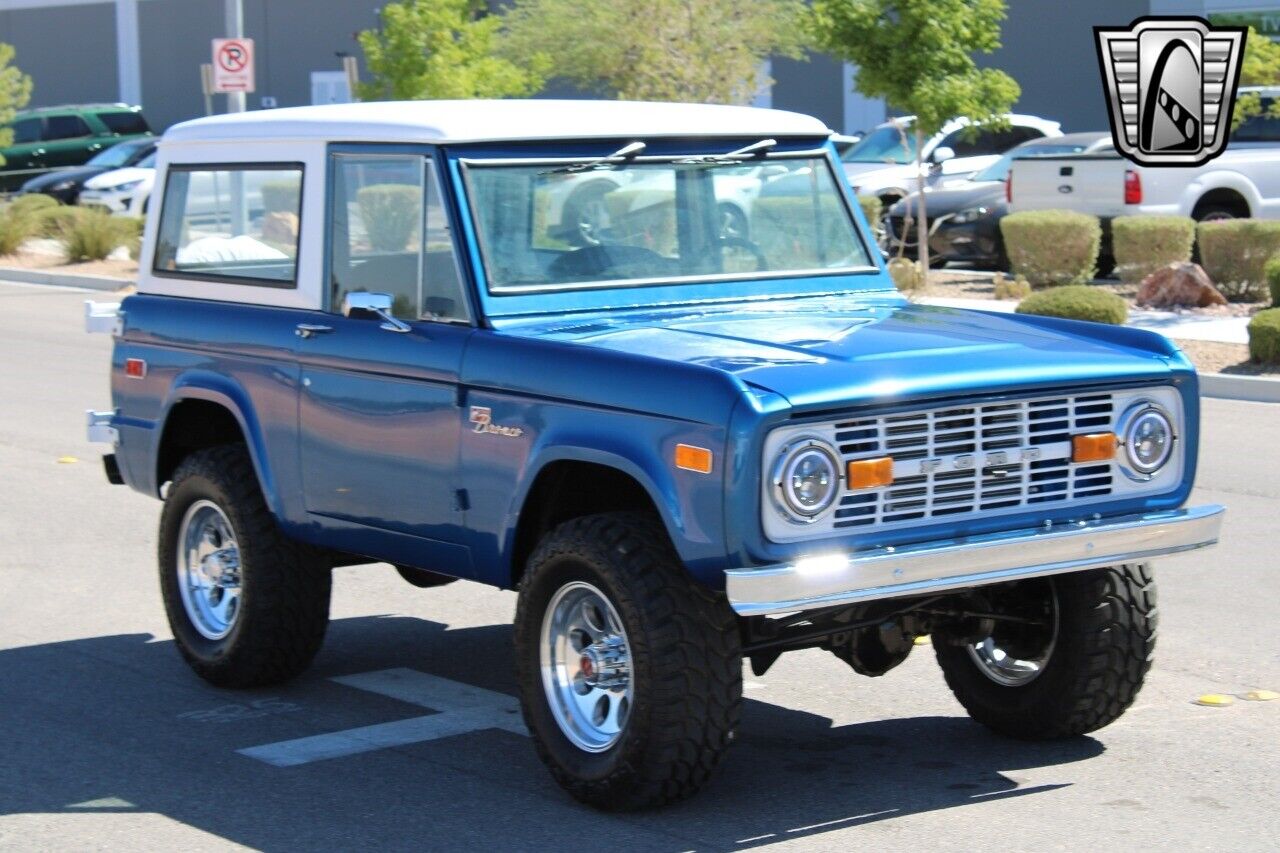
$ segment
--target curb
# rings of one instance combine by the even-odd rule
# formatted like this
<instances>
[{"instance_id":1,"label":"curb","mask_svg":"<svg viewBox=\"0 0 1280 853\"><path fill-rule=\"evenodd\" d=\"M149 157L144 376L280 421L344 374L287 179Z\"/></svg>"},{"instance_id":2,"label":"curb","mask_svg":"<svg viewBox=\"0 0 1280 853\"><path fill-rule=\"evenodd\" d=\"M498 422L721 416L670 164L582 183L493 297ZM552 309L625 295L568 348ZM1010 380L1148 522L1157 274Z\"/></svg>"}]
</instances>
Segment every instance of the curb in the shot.
<instances>
[{"instance_id":1,"label":"curb","mask_svg":"<svg viewBox=\"0 0 1280 853\"><path fill-rule=\"evenodd\" d=\"M1272 378L1245 376L1236 376L1225 374L1200 374L1199 381L1201 396L1207 397L1269 403L1280 403L1280 378Z\"/></svg>"},{"instance_id":2,"label":"curb","mask_svg":"<svg viewBox=\"0 0 1280 853\"><path fill-rule=\"evenodd\" d=\"M135 283L134 279L123 279L97 275L63 273L17 268L0 267L0 281L10 281L31 284L72 287L103 291L115 291Z\"/></svg>"}]
</instances>

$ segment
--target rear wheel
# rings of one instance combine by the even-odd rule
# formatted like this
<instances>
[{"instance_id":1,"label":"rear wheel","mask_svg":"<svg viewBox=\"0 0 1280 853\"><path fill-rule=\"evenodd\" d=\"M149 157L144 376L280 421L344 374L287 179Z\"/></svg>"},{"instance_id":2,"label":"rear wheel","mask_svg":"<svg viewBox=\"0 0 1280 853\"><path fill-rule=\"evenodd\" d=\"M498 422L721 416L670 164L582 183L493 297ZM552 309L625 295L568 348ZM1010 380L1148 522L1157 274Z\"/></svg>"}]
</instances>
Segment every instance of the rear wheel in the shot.
<instances>
[{"instance_id":1,"label":"rear wheel","mask_svg":"<svg viewBox=\"0 0 1280 853\"><path fill-rule=\"evenodd\" d=\"M225 687L251 687L283 682L303 672L321 646L328 621L330 574L328 565L309 548L284 536L264 501L246 447L240 443L198 451L185 459L175 472L161 515L158 558L161 588L168 620L180 653L196 673L213 684Z\"/></svg>"},{"instance_id":2,"label":"rear wheel","mask_svg":"<svg viewBox=\"0 0 1280 853\"><path fill-rule=\"evenodd\" d=\"M658 805L688 797L705 784L733 738L741 699L741 654L735 617L723 597L700 587L689 579L658 522L636 513L609 513L570 520L548 534L531 558L521 587L515 622L516 657L523 712L539 754L557 782L580 801L613 811Z\"/></svg>"},{"instance_id":3,"label":"rear wheel","mask_svg":"<svg viewBox=\"0 0 1280 853\"><path fill-rule=\"evenodd\" d=\"M1025 739L1049 739L1080 735L1100 728L1119 718L1134 700L1149 669L1156 639L1155 583L1149 566L1132 564L983 589L995 612L1012 618L997 621L988 636L955 644L937 644L936 655L950 689L972 717L1000 734Z\"/></svg>"}]
</instances>

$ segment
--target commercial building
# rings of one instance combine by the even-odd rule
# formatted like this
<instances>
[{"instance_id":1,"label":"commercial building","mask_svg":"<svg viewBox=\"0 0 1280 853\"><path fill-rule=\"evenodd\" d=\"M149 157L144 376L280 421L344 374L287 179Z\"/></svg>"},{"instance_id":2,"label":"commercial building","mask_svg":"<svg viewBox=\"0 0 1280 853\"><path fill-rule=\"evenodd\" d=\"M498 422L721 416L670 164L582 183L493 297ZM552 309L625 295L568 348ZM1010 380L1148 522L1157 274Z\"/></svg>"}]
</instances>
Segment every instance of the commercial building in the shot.
<instances>
[{"instance_id":1,"label":"commercial building","mask_svg":"<svg viewBox=\"0 0 1280 853\"><path fill-rule=\"evenodd\" d=\"M210 61L210 39L225 35L224 0L0 0L0 40L15 45L18 65L35 80L33 105L117 100L141 105L156 129L205 113L199 66ZM1267 35L1280 35L1280 0L1010 0L1002 48L981 62L1010 72L1023 88L1017 110L1056 119L1068 130L1103 129L1108 125L1090 28L1096 24L1123 25L1142 15L1244 16ZM257 88L248 98L249 109L344 100L348 94L340 55L360 55L354 33L377 25L378 0L243 0L245 35L255 40L257 49ZM802 62L778 58L770 63L774 83L758 102L816 115L844 133L867 128L886 118L886 105L853 93L854 68L822 55ZM218 95L213 109L224 108Z\"/></svg>"}]
</instances>

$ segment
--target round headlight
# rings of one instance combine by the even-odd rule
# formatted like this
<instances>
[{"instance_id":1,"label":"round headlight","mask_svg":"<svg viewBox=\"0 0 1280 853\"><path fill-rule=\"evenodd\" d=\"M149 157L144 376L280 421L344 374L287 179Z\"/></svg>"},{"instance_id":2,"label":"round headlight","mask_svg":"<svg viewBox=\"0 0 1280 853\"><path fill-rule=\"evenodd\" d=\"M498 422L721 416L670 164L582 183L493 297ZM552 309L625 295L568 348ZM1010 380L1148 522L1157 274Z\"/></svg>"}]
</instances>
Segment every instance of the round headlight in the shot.
<instances>
[{"instance_id":1,"label":"round headlight","mask_svg":"<svg viewBox=\"0 0 1280 853\"><path fill-rule=\"evenodd\" d=\"M840 472L835 451L824 442L816 438L801 438L789 444L780 451L773 478L774 495L780 510L792 520L807 523L813 521L831 506L839 492Z\"/></svg>"},{"instance_id":2,"label":"round headlight","mask_svg":"<svg viewBox=\"0 0 1280 853\"><path fill-rule=\"evenodd\" d=\"M1144 475L1153 474L1167 463L1172 453L1175 436L1171 420L1165 412L1151 404L1138 409L1129 419L1122 438L1128 463L1137 472Z\"/></svg>"}]
</instances>

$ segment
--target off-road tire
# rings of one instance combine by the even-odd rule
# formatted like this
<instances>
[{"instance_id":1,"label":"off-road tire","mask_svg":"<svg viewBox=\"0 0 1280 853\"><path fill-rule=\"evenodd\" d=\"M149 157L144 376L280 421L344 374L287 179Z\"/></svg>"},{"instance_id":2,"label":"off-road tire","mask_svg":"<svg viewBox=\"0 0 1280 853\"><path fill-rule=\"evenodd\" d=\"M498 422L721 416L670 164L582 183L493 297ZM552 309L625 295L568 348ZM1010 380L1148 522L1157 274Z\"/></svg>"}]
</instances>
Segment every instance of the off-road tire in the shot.
<instances>
[{"instance_id":1,"label":"off-road tire","mask_svg":"<svg viewBox=\"0 0 1280 853\"><path fill-rule=\"evenodd\" d=\"M530 558L521 586L515 621L515 648L523 714L540 756L558 783L580 801L606 810L628 810L670 803L691 796L708 781L734 737L739 718L742 690L740 639L735 618L724 597L691 581L669 542L665 529L655 519L641 513L608 513L569 520L547 535ZM589 753L573 745L558 726L545 693L540 668L541 627L549 602L560 588L575 581L587 581L609 597L626 629L631 657L634 703L620 741L603 753Z\"/></svg>"},{"instance_id":2,"label":"off-road tire","mask_svg":"<svg viewBox=\"0 0 1280 853\"><path fill-rule=\"evenodd\" d=\"M1003 735L1029 740L1056 739L1081 735L1104 727L1119 718L1136 698L1151 664L1157 633L1156 585L1150 565L1123 565L1053 577L1052 582L1058 598L1058 632L1055 646L1041 674L1025 686L1001 686L982 673L963 646L936 644L936 655L950 689L972 718Z\"/></svg>"},{"instance_id":3,"label":"off-road tire","mask_svg":"<svg viewBox=\"0 0 1280 853\"><path fill-rule=\"evenodd\" d=\"M173 476L160 519L158 558L161 590L168 619L180 654L200 677L220 687L246 688L280 683L291 679L307 668L322 644L327 626L332 574L326 561L314 550L285 536L265 504L248 451L242 443L199 450L181 462ZM209 640L195 629L183 605L177 577L178 534L186 509L198 500L211 500L223 511L234 530L241 554L241 607L229 635L219 640Z\"/></svg>"}]
</instances>

